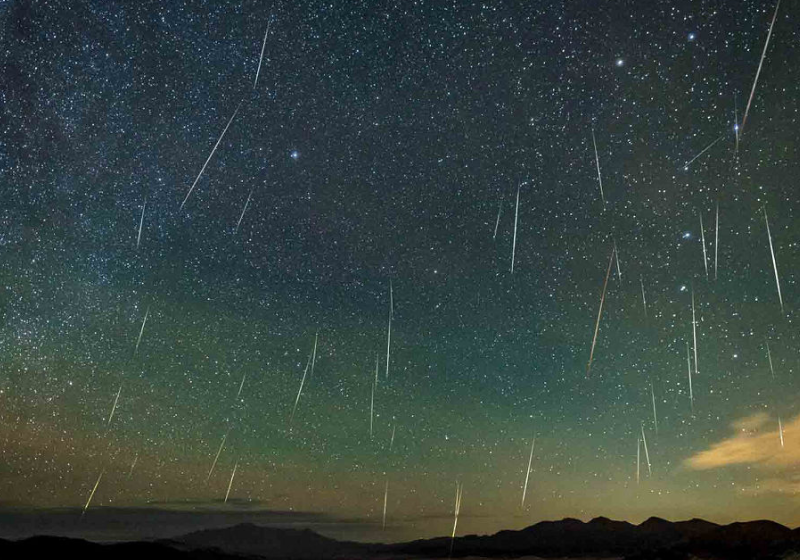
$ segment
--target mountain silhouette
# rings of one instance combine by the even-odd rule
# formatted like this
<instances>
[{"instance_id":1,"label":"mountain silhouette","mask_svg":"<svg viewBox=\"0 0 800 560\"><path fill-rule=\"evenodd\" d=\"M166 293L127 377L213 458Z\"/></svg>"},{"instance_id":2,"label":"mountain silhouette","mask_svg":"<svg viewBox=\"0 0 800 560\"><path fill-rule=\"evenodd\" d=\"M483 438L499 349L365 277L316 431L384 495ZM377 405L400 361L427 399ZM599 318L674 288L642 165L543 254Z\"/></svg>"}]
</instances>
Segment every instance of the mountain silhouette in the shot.
<instances>
[{"instance_id":1,"label":"mountain silhouette","mask_svg":"<svg viewBox=\"0 0 800 560\"><path fill-rule=\"evenodd\" d=\"M7 559L34 558L76 558L82 560L105 560L110 558L117 560L244 560L242 556L228 554L218 550L182 551L162 544L149 542L135 542L108 544L100 544L79 539L47 536L38 536L18 541L0 540L0 558Z\"/></svg>"},{"instance_id":2,"label":"mountain silhouette","mask_svg":"<svg viewBox=\"0 0 800 560\"><path fill-rule=\"evenodd\" d=\"M325 537L307 529L281 529L258 526L250 523L244 523L229 528L201 530L173 539L158 542L182 551L193 551L215 549L234 554L259 556L264 558L306 560L313 560L325 558L341 558L367 554L373 549L371 545L339 541Z\"/></svg>"},{"instance_id":3,"label":"mountain silhouette","mask_svg":"<svg viewBox=\"0 0 800 560\"><path fill-rule=\"evenodd\" d=\"M488 536L468 536L457 538L453 544L453 557L476 556L499 558L532 555L544 558L621 557L627 560L681 560L695 558L714 560L744 560L788 558L800 548L800 530L792 530L771 521L753 521L722 526L699 519L677 522L652 517L639 525L598 517L586 523L575 519L541 522L518 531L504 531ZM393 545L393 551L430 557L441 556L444 545L449 547L449 539L438 538Z\"/></svg>"},{"instance_id":4,"label":"mountain silhouette","mask_svg":"<svg viewBox=\"0 0 800 560\"><path fill-rule=\"evenodd\" d=\"M786 560L800 558L800 529L793 530L772 521L754 521L720 525L699 519L675 522L653 517L638 525L599 517L587 522L569 518L558 521L544 521L520 530L507 530L486 536L470 535L456 538L452 543L452 557L501 558L529 557L570 559L679 560ZM394 544L373 544L339 541L322 536L310 530L282 529L241 524L226 528L201 530L168 540L109 544L99 544L77 539L54 537L35 537L18 541L0 541L0 558L43 557L69 556L89 560L102 558L160 560L262 559L277 560L377 560L448 557L452 539L444 537Z\"/></svg>"}]
</instances>

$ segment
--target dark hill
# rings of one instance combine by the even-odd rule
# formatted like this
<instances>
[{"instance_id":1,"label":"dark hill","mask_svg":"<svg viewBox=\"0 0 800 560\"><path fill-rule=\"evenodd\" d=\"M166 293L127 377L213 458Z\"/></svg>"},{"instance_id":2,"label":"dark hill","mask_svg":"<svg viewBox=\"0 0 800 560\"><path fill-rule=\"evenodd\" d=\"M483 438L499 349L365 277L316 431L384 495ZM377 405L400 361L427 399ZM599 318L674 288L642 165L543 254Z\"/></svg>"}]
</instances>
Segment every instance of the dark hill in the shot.
<instances>
[{"instance_id":1,"label":"dark hill","mask_svg":"<svg viewBox=\"0 0 800 560\"><path fill-rule=\"evenodd\" d=\"M692 551L701 554L716 554L732 560L745 560L749 558L780 558L785 551L800 548L800 540L792 530L774 522L761 520L743 523L734 523L724 526L693 539L689 542Z\"/></svg>"},{"instance_id":2,"label":"dark hill","mask_svg":"<svg viewBox=\"0 0 800 560\"><path fill-rule=\"evenodd\" d=\"M159 541L162 545L168 545L180 550L194 551L206 549L216 549L231 553L243 555L257 555L264 558L306 560L314 560L327 558L368 557L373 545L337 541L320 535L308 529L279 529L259 526L248 523L227 528L202 530L169 540Z\"/></svg>"},{"instance_id":3,"label":"dark hill","mask_svg":"<svg viewBox=\"0 0 800 560\"><path fill-rule=\"evenodd\" d=\"M586 523L573 519L542 522L518 531L503 531L491 536L468 536L457 538L453 545L453 557L480 556L502 558L529 555L544 557L621 557L640 560L649 559L681 560L696 557L725 560L743 559L778 558L785 552L800 548L800 534L774 522L754 521L723 526L697 519L675 523L652 517L638 526L601 517ZM411 555L432 557L446 555L450 545L450 539L438 538L390 546L392 551Z\"/></svg>"},{"instance_id":4,"label":"dark hill","mask_svg":"<svg viewBox=\"0 0 800 560\"><path fill-rule=\"evenodd\" d=\"M202 550L189 552L178 550L158 543L138 542L107 544L99 544L79 539L45 536L39 536L17 541L0 540L0 558L7 559L34 558L76 558L82 560L106 560L110 558L117 560L241 560L243 556L236 556L217 551Z\"/></svg>"},{"instance_id":5,"label":"dark hill","mask_svg":"<svg viewBox=\"0 0 800 560\"><path fill-rule=\"evenodd\" d=\"M697 519L675 523L654 517L638 525L598 517L587 523L574 519L541 522L518 531L501 531L493 535L458 537L453 543L453 557L513 558L523 556L536 556L544 558L623 558L627 560L783 560L800 549L800 532L770 521L735 523L723 526ZM322 536L310 530L279 529L243 524L227 528L197 531L171 540L113 544L98 544L80 540L54 537L36 537L21 541L0 541L0 558L21 558L72 557L88 560L103 558L159 560L266 559L277 560L386 560L392 558L439 558L448 556L451 540L445 537L389 545L342 542Z\"/></svg>"}]
</instances>

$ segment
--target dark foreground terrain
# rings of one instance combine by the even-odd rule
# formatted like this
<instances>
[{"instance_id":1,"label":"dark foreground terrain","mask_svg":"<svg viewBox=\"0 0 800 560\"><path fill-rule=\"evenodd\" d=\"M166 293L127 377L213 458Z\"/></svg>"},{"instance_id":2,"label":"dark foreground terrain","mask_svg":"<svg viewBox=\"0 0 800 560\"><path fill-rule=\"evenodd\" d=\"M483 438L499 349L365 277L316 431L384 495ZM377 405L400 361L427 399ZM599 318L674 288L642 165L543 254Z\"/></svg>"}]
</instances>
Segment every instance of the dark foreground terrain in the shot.
<instances>
[{"instance_id":1,"label":"dark foreground terrain","mask_svg":"<svg viewBox=\"0 0 800 560\"><path fill-rule=\"evenodd\" d=\"M651 518L639 525L597 518L587 523L573 519L551 522L542 522L519 531L502 531L493 535L458 537L452 544L452 556L458 558L514 558L656 560L748 560L763 559L800 560L800 529L793 530L771 521L757 521L720 525L697 519L679 522ZM389 545L342 542L327 538L308 530L276 529L246 523L228 528L199 531L169 540L107 544L57 537L35 537L18 541L0 540L0 558L45 558L72 557L84 560L99 558L156 560L161 559L285 559L300 560L333 559L378 560L448 557L452 541L445 537Z\"/></svg>"}]
</instances>

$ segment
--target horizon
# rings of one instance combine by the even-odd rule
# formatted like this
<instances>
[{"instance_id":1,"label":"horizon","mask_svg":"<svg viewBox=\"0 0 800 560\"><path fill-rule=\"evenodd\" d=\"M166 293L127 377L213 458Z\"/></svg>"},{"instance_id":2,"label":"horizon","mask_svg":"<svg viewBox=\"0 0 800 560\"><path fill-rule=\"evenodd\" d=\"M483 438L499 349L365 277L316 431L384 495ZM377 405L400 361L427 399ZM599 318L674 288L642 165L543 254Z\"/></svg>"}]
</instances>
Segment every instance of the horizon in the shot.
<instances>
[{"instance_id":1,"label":"horizon","mask_svg":"<svg viewBox=\"0 0 800 560\"><path fill-rule=\"evenodd\" d=\"M166 509L157 507L121 508L101 505L92 515L81 516L82 508L57 508L46 512L39 508L0 507L0 539L21 540L36 536L54 536L83 539L103 543L156 540L178 537L197 531L223 529L244 525L275 529L311 530L323 536L340 541L389 544L409 542L421 539L450 538L447 528L452 522L452 516L445 515L424 518L427 523L435 519L446 529L442 531L418 529L421 519L408 518L396 520L385 528L381 527L380 520L358 519L337 519L319 512L283 512L264 510L223 511L219 510ZM461 531L458 536L490 536L502 531L519 531L541 523L556 523L574 519L585 524L600 520L607 520L639 526L652 519L674 523L702 521L722 526L731 524L774 520L755 518L720 522L703 518L669 519L653 515L638 521L615 519L600 515L582 518L572 517L536 520L516 527L504 527L485 533ZM459 521L469 523L471 517L464 515ZM800 529L780 524L790 529Z\"/></svg>"}]
</instances>

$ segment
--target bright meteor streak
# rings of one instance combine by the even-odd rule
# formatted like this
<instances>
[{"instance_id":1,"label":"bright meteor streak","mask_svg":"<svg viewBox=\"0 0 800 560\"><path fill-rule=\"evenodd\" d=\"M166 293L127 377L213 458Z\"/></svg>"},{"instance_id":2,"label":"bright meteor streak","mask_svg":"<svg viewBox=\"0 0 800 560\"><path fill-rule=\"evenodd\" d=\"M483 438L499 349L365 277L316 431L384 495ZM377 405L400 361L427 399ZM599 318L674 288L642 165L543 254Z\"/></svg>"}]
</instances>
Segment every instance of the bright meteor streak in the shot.
<instances>
[{"instance_id":1,"label":"bright meteor streak","mask_svg":"<svg viewBox=\"0 0 800 560\"><path fill-rule=\"evenodd\" d=\"M148 306L141 326L139 336L138 334L137 342L135 348L134 355L135 357L138 352L138 351L142 337L145 326L149 313L149 306Z\"/></svg>"},{"instance_id":2,"label":"bright meteor streak","mask_svg":"<svg viewBox=\"0 0 800 560\"><path fill-rule=\"evenodd\" d=\"M521 507L524 507L528 484L532 461L533 454L535 445L535 436L532 441L531 448L528 465L527 467L525 481L524 486L521 503Z\"/></svg>"},{"instance_id":3,"label":"bright meteor streak","mask_svg":"<svg viewBox=\"0 0 800 560\"><path fill-rule=\"evenodd\" d=\"M102 470L92 490L84 507L82 512L81 517L85 514L91 502L96 491L100 481L104 473L104 470Z\"/></svg>"},{"instance_id":4,"label":"bright meteor streak","mask_svg":"<svg viewBox=\"0 0 800 560\"><path fill-rule=\"evenodd\" d=\"M271 14L270 16L264 37L258 66L256 76L255 76L253 88L255 89L257 85L258 79L262 65L263 58L266 44L272 20Z\"/></svg>"},{"instance_id":5,"label":"bright meteor streak","mask_svg":"<svg viewBox=\"0 0 800 560\"><path fill-rule=\"evenodd\" d=\"M514 226L514 232L513 239L512 252L511 273L513 274L514 270L517 233L518 218L519 202L520 189L521 185L518 185L516 197L515 215Z\"/></svg>"},{"instance_id":6,"label":"bright meteor streak","mask_svg":"<svg viewBox=\"0 0 800 560\"><path fill-rule=\"evenodd\" d=\"M764 213L769 243L770 250L773 266L777 289L780 305L781 310L783 313L783 304L780 285L776 260L775 254L774 250L766 211L766 207L764 207Z\"/></svg>"},{"instance_id":7,"label":"bright meteor streak","mask_svg":"<svg viewBox=\"0 0 800 560\"><path fill-rule=\"evenodd\" d=\"M197 183L201 177L206 167L210 161L222 140L224 136L237 114L243 101L240 102L218 139L207 159L189 190L180 206L180 210L182 210L189 197L193 191Z\"/></svg>"},{"instance_id":8,"label":"bright meteor streak","mask_svg":"<svg viewBox=\"0 0 800 560\"><path fill-rule=\"evenodd\" d=\"M587 365L587 376L589 375L593 359L593 356L595 348L603 306L605 295L615 252L612 250L611 256L609 262L607 272L603 286L600 304L592 343L589 361Z\"/></svg>"},{"instance_id":9,"label":"bright meteor streak","mask_svg":"<svg viewBox=\"0 0 800 560\"><path fill-rule=\"evenodd\" d=\"M780 0L778 0L770 25L765 43L754 80L749 99L746 107L741 126L739 130L739 135L743 134L744 129L749 111L754 95L757 83L763 64L775 21L777 16Z\"/></svg>"},{"instance_id":10,"label":"bright meteor streak","mask_svg":"<svg viewBox=\"0 0 800 560\"><path fill-rule=\"evenodd\" d=\"M591 130L593 144L596 163L597 174L602 203L605 205L605 201L602 183L601 173L600 169L599 158L593 126Z\"/></svg>"},{"instance_id":11,"label":"bright meteor streak","mask_svg":"<svg viewBox=\"0 0 800 560\"><path fill-rule=\"evenodd\" d=\"M724 137L724 134L720 136L691 159L684 164L684 170L688 170L689 166L697 159L714 146L718 142Z\"/></svg>"}]
</instances>

